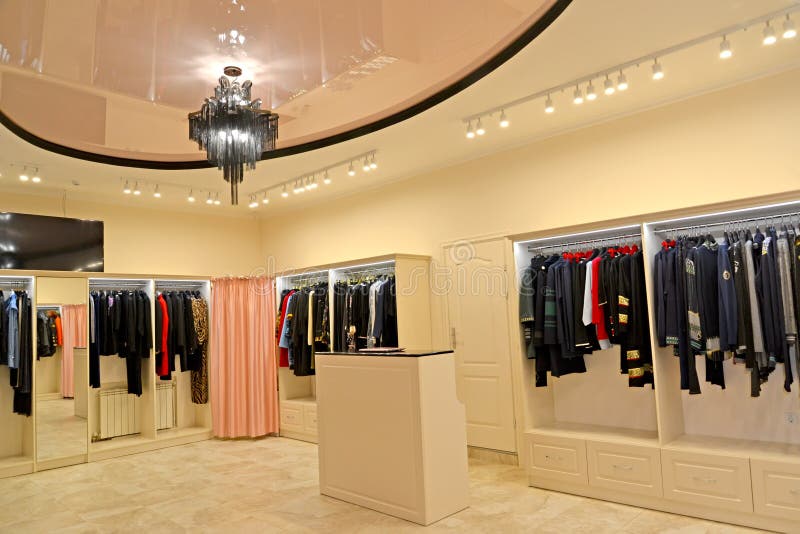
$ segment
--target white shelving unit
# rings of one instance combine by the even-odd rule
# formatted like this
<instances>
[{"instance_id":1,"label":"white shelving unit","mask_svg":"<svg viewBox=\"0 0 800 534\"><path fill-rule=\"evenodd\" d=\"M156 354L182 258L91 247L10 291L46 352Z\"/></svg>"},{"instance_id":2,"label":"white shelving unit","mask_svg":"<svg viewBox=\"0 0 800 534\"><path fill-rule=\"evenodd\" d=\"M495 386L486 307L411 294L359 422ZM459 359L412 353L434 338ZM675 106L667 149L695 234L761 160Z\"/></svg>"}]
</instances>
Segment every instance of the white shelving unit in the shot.
<instances>
[{"instance_id":1,"label":"white shelving unit","mask_svg":"<svg viewBox=\"0 0 800 534\"><path fill-rule=\"evenodd\" d=\"M4 365L0 369L0 430L0 478L33 472L35 455L35 424L33 416L29 417L13 413L14 390L10 385L10 368ZM0 287L8 298L9 291L18 290L25 290L29 294L31 305L32 337L31 342L34 349L31 364L31 372L35 374L35 349L36 343L35 330L35 289L34 278L29 276L0 276Z\"/></svg>"},{"instance_id":2,"label":"white shelving unit","mask_svg":"<svg viewBox=\"0 0 800 534\"><path fill-rule=\"evenodd\" d=\"M776 370L757 398L750 398L749 370L731 360L725 362L726 390L705 382L701 357L696 358L702 394L692 395L680 390L679 362L671 347L658 348L655 336L653 263L665 235L662 230L676 227L712 225L719 222L800 212L800 201L752 208L736 206L736 210L672 218L656 217L628 220L623 232L640 231L644 255L656 388L628 388L626 377L618 373L618 349L596 352L585 357L587 372L549 379L547 388L534 388L534 361L526 358L519 320L517 283L509 298L509 314L512 319L512 348L522 361L524 392L523 447L519 462L528 470L529 485L686 515L780 531L795 531L800 515L800 424L790 423L800 411L797 381L790 394L783 390L783 369ZM594 227L554 231L565 240L598 239L621 232L621 228ZM531 258L527 248L531 238L548 239L543 232L511 238L518 274Z\"/></svg>"},{"instance_id":3,"label":"white shelving unit","mask_svg":"<svg viewBox=\"0 0 800 534\"><path fill-rule=\"evenodd\" d=\"M353 272L393 269L397 286L397 319L399 345L409 350L425 350L431 348L430 293L429 277L430 257L401 254L383 256L283 272L276 277L276 295L280 295L283 290L292 288L298 280L318 279L327 281L330 299L329 307L330 327L330 336L333 341L334 308L333 303L333 290L335 282L345 280ZM280 436L317 443L317 413L315 376L295 376L292 370L279 366Z\"/></svg>"}]
</instances>

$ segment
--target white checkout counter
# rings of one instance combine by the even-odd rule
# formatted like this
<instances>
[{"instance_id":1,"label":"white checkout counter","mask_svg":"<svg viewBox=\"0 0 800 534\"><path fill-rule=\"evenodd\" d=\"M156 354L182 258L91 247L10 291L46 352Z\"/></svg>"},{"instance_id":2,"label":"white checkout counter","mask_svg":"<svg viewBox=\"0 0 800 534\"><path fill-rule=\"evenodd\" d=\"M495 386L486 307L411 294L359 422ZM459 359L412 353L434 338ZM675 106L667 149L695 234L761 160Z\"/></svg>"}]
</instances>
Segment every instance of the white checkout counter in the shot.
<instances>
[{"instance_id":1,"label":"white checkout counter","mask_svg":"<svg viewBox=\"0 0 800 534\"><path fill-rule=\"evenodd\" d=\"M456 395L454 355L451 350L437 353L364 354L360 353L316 353L316 385L318 414L320 489L323 494L417 523L427 525L467 508L469 488L465 412Z\"/></svg>"}]
</instances>

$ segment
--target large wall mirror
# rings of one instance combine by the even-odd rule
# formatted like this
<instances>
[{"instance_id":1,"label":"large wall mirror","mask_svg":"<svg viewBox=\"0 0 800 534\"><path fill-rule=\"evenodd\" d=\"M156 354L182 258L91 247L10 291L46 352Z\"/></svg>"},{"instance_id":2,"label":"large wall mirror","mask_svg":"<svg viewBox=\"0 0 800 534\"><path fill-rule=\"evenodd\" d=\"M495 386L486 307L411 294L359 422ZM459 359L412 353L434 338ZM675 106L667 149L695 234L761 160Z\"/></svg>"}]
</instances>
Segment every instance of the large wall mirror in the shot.
<instances>
[{"instance_id":1,"label":"large wall mirror","mask_svg":"<svg viewBox=\"0 0 800 534\"><path fill-rule=\"evenodd\" d=\"M36 292L36 363L35 380L36 402L36 454L39 468L58 467L87 461L88 439L88 332L87 323L88 307L87 303L88 287L86 279L38 277Z\"/></svg>"}]
</instances>

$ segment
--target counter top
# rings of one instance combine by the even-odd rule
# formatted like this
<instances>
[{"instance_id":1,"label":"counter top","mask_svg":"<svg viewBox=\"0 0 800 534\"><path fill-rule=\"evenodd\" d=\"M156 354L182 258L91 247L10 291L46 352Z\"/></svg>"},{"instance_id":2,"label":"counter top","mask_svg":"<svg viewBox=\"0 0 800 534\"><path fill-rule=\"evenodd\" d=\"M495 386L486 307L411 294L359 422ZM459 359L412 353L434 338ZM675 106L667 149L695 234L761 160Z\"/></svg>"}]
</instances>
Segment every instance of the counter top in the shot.
<instances>
[{"instance_id":1,"label":"counter top","mask_svg":"<svg viewBox=\"0 0 800 534\"><path fill-rule=\"evenodd\" d=\"M449 349L448 350L432 351L415 351L393 352L316 352L315 356L356 356L379 357L421 357L445 354L450 354L455 351Z\"/></svg>"}]
</instances>

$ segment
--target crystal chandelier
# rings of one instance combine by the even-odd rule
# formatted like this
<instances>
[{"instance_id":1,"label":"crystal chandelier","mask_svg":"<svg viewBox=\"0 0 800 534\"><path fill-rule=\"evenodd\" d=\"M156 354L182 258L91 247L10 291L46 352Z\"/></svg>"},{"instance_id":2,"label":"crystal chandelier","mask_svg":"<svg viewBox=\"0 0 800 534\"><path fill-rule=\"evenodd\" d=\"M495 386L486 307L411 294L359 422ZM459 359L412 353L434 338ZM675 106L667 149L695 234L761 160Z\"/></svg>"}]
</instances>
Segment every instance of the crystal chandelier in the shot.
<instances>
[{"instance_id":1,"label":"crystal chandelier","mask_svg":"<svg viewBox=\"0 0 800 534\"><path fill-rule=\"evenodd\" d=\"M223 170L224 178L231 186L231 204L238 205L238 184L243 181L244 169L253 170L262 153L274 149L278 133L278 115L268 110L261 110L261 99L251 100L251 92L252 82L248 80L241 84L235 79L243 73L239 67L229 66L224 69L225 76L221 76L213 97L206 98L200 110L189 114L189 138L197 142L199 149L206 150L208 161Z\"/></svg>"}]
</instances>

